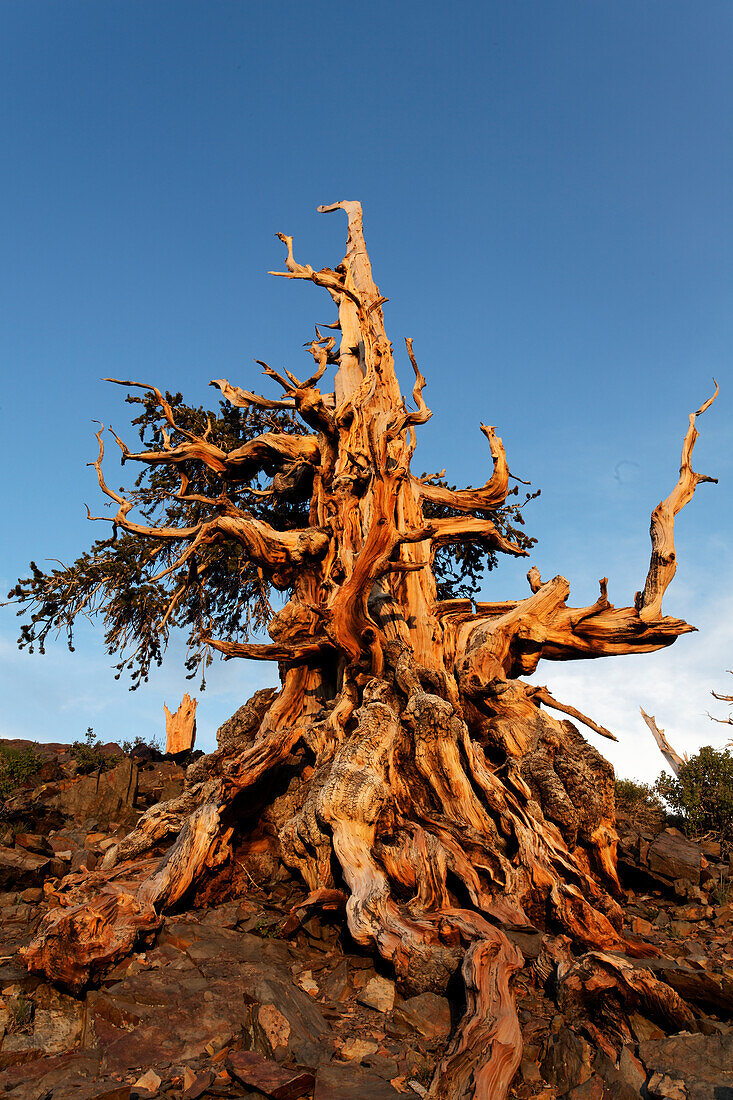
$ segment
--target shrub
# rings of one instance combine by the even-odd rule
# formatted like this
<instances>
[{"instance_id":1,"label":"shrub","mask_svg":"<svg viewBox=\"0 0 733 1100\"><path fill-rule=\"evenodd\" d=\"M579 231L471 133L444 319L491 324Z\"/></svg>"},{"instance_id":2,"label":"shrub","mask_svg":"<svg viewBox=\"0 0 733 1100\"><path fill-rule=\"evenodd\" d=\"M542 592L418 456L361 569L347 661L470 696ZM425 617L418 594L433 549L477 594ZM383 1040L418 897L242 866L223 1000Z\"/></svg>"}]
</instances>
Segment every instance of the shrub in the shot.
<instances>
[{"instance_id":1,"label":"shrub","mask_svg":"<svg viewBox=\"0 0 733 1100\"><path fill-rule=\"evenodd\" d=\"M629 779L617 779L615 785L615 795L617 808L623 811L633 825L643 828L647 827L658 828L661 823L664 813L663 804L652 786Z\"/></svg>"},{"instance_id":2,"label":"shrub","mask_svg":"<svg viewBox=\"0 0 733 1100\"><path fill-rule=\"evenodd\" d=\"M733 756L729 749L717 750L710 746L705 746L681 766L677 777L662 772L655 786L655 790L673 810L680 814L687 832L694 837L711 834L729 849L733 844Z\"/></svg>"},{"instance_id":3,"label":"shrub","mask_svg":"<svg viewBox=\"0 0 733 1100\"><path fill-rule=\"evenodd\" d=\"M147 738L137 735L133 741L127 740L123 741L122 746L124 755L129 755L136 749L142 746L152 749L158 752L162 753L162 749L160 739L155 736Z\"/></svg>"},{"instance_id":4,"label":"shrub","mask_svg":"<svg viewBox=\"0 0 733 1100\"><path fill-rule=\"evenodd\" d=\"M11 746L3 746L0 750L0 794L4 797L9 797L16 789L24 784L41 769L43 761L30 747L23 749L18 749Z\"/></svg>"},{"instance_id":5,"label":"shrub","mask_svg":"<svg viewBox=\"0 0 733 1100\"><path fill-rule=\"evenodd\" d=\"M71 745L71 755L76 761L78 773L88 774L95 770L104 771L113 768L118 762L119 758L105 754L102 750L102 743L94 737L93 727L88 727L85 736L84 742L76 741Z\"/></svg>"}]
</instances>

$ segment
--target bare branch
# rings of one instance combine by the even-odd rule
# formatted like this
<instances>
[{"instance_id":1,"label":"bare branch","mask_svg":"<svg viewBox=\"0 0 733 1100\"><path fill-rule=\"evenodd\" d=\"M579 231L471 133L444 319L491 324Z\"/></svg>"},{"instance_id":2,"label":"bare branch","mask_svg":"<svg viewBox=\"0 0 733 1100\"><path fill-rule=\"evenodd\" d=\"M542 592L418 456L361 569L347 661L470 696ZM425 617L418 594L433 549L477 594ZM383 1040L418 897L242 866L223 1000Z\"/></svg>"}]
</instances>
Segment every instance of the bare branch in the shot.
<instances>
[{"instance_id":1,"label":"bare branch","mask_svg":"<svg viewBox=\"0 0 733 1100\"><path fill-rule=\"evenodd\" d=\"M301 265L294 260L292 243L294 238L278 232L277 237L287 246L286 268L286 272L268 271L270 275L292 279L306 279L329 291L334 298L345 296L351 299L357 306L361 305L359 298L338 276L336 272L330 269L323 269L316 271L309 265Z\"/></svg>"},{"instance_id":2,"label":"bare branch","mask_svg":"<svg viewBox=\"0 0 733 1100\"><path fill-rule=\"evenodd\" d=\"M333 642L325 635L315 636L301 643L285 644L255 644L236 642L225 639L218 639L202 634L202 641L223 654L225 659L242 658L253 660L283 662L294 664L305 662L323 655L326 650L333 648Z\"/></svg>"},{"instance_id":3,"label":"bare branch","mask_svg":"<svg viewBox=\"0 0 733 1100\"><path fill-rule=\"evenodd\" d=\"M487 518L471 517L449 517L440 519L432 519L426 522L430 530L433 550L445 544L476 541L483 541L489 544L491 548L515 556L527 556L528 552L504 537L493 522Z\"/></svg>"},{"instance_id":4,"label":"bare branch","mask_svg":"<svg viewBox=\"0 0 733 1100\"><path fill-rule=\"evenodd\" d=\"M714 691L711 691L711 694L716 700L728 703L733 703L733 695L725 695L719 694ZM726 670L729 674L733 675L733 670Z\"/></svg>"},{"instance_id":5,"label":"bare branch","mask_svg":"<svg viewBox=\"0 0 733 1100\"><path fill-rule=\"evenodd\" d=\"M247 478L256 470L270 464L317 463L320 457L317 437L309 435L292 435L285 433L268 432L251 439L241 446L228 452L199 438L191 437L192 441L183 443L175 447L167 446L160 450L133 452L112 432L123 452L124 461L132 460L151 465L177 465L190 461L200 461L215 473L222 474L228 479Z\"/></svg>"},{"instance_id":6,"label":"bare branch","mask_svg":"<svg viewBox=\"0 0 733 1100\"><path fill-rule=\"evenodd\" d=\"M92 516L87 507L88 519L93 520L104 520L122 528L132 534L169 541L175 541L193 539L203 528L204 524L200 523L191 527L175 528L150 526L133 523L127 519L127 515L134 506L133 502L127 500L121 495L108 487L105 481L102 469L102 463L104 455L103 430L103 425L96 434L99 447L98 457L92 465L96 470L99 485L103 493L119 505L119 509L114 517L100 516Z\"/></svg>"},{"instance_id":7,"label":"bare branch","mask_svg":"<svg viewBox=\"0 0 733 1100\"><path fill-rule=\"evenodd\" d=\"M672 747L666 737L664 731L657 726L654 716L650 716L640 707L640 712L647 726L652 734L657 745L672 769L675 775L678 775L680 767L686 762L686 757L681 757Z\"/></svg>"},{"instance_id":8,"label":"bare branch","mask_svg":"<svg viewBox=\"0 0 733 1100\"><path fill-rule=\"evenodd\" d=\"M617 742L618 738L607 729L596 723L574 707L560 702L553 697L546 686L531 686L528 691L528 696L557 711L568 714L598 734L606 738Z\"/></svg>"},{"instance_id":9,"label":"bare branch","mask_svg":"<svg viewBox=\"0 0 733 1100\"><path fill-rule=\"evenodd\" d=\"M409 414L408 422L412 424L421 424L427 422L432 416L432 412L428 407L423 399L422 392L427 383L419 368L414 354L412 338L405 338L405 343L413 370L415 374L415 382L412 393L413 399L418 410Z\"/></svg>"},{"instance_id":10,"label":"bare branch","mask_svg":"<svg viewBox=\"0 0 733 1100\"><path fill-rule=\"evenodd\" d=\"M252 405L262 408L273 409L295 409L295 402L291 399L270 399L231 385L226 379L216 379L209 382L210 386L218 387L224 398L234 407L247 408Z\"/></svg>"},{"instance_id":11,"label":"bare branch","mask_svg":"<svg viewBox=\"0 0 733 1100\"><path fill-rule=\"evenodd\" d=\"M158 388L150 384L126 380L120 380L113 378L106 378L103 380L124 387L140 388L148 391L155 395L157 403L160 406L169 425L178 432L193 441L198 441L199 437L182 428L176 423L171 406L165 399Z\"/></svg>"},{"instance_id":12,"label":"bare branch","mask_svg":"<svg viewBox=\"0 0 733 1100\"><path fill-rule=\"evenodd\" d=\"M636 606L643 621L650 622L661 617L663 596L676 572L676 556L674 544L674 520L679 511L691 500L698 485L702 482L717 482L716 478L698 474L692 470L691 459L698 433L695 425L696 417L702 415L710 406L718 395L719 387L715 381L715 393L696 412L689 414L689 426L683 442L679 479L669 496L658 505L652 513L650 530L652 545L651 559L643 593L637 593Z\"/></svg>"},{"instance_id":13,"label":"bare branch","mask_svg":"<svg viewBox=\"0 0 733 1100\"><path fill-rule=\"evenodd\" d=\"M705 714L712 720L717 723L722 724L729 724L733 725L733 716L729 716L728 718L718 718L712 715L708 712Z\"/></svg>"}]
</instances>

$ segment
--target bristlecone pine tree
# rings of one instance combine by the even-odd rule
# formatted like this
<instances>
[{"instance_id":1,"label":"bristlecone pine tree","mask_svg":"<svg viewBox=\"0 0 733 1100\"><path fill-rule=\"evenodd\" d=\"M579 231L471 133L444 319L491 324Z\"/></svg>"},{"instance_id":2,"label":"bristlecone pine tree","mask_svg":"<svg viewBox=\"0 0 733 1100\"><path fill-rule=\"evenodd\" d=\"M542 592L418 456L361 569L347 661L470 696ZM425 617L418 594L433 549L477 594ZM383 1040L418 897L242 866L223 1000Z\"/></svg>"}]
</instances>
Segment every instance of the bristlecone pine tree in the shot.
<instances>
[{"instance_id":1,"label":"bristlecone pine tree","mask_svg":"<svg viewBox=\"0 0 733 1100\"><path fill-rule=\"evenodd\" d=\"M342 904L351 937L388 960L405 991L441 990L461 970L467 1008L430 1085L430 1098L504 1098L521 1059L522 1041L511 988L530 934L546 932L535 973L555 976L557 995L567 1011L592 1020L587 1031L608 1051L629 1035L624 1011L638 1008L672 1028L696 1028L694 1012L680 996L633 959L653 950L621 932L612 768L559 711L610 737L588 718L521 679L543 660L570 660L658 650L694 628L662 613L662 597L676 570L673 519L705 478L691 470L696 418L715 398L689 417L678 484L652 514L652 555L646 583L631 607L615 608L607 599L605 578L591 607L569 607L569 582L560 575L546 582L531 568L527 598L480 603L467 598L488 554L527 555L533 541L520 532L503 445L492 427L483 426L494 468L482 488L455 490L441 479L411 473L417 428L431 417L410 340L405 343L415 376L412 411L400 394L378 290L364 243L360 203L340 202L320 210L345 210L348 220L347 256L335 269L315 270L296 261L288 236L285 278L307 280L325 289L339 308L333 334L311 342L316 371L304 380L263 367L284 392L273 400L215 380L226 402L212 415L139 382L140 430L147 449L135 454L115 435L125 462L142 463L143 473L127 496L104 480L102 430L96 469L101 491L117 505L111 534L71 566L34 574L12 593L32 614L21 643L42 645L49 630L71 630L76 614L96 611L104 617L109 651L134 652L120 661L140 677L160 658L171 624L189 626L192 668L214 648L226 656L277 662L281 690L257 693L244 714L250 733L190 771L183 796L152 808L104 862L101 874L67 880L25 955L29 967L77 991L159 925L160 914L206 881L248 835L274 834L278 858L306 882L311 894L299 911ZM268 622L272 644L251 644L246 630ZM153 871L140 856L176 837ZM274 587L288 600L271 615L267 593ZM331 393L317 388L332 364L336 369Z\"/></svg>"}]
</instances>

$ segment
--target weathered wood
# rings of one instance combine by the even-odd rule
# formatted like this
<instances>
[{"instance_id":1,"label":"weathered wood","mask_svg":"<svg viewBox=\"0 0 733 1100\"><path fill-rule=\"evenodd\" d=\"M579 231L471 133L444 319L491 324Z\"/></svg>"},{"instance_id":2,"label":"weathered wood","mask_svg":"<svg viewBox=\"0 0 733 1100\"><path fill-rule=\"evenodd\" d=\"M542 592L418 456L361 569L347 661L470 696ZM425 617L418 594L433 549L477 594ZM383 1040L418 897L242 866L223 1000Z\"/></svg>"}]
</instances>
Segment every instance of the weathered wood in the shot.
<instances>
[{"instance_id":1,"label":"weathered wood","mask_svg":"<svg viewBox=\"0 0 733 1100\"><path fill-rule=\"evenodd\" d=\"M676 752L667 739L664 731L658 727L654 716L650 716L640 707L640 712L646 724L653 736L660 750L672 769L675 775L678 775L680 767L685 763L685 759Z\"/></svg>"},{"instance_id":2,"label":"weathered wood","mask_svg":"<svg viewBox=\"0 0 733 1100\"><path fill-rule=\"evenodd\" d=\"M192 700L187 692L175 712L171 713L164 703L164 710L166 722L166 753L175 753L190 750L194 747L196 732L196 717L197 700Z\"/></svg>"},{"instance_id":3,"label":"weathered wood","mask_svg":"<svg viewBox=\"0 0 733 1100\"><path fill-rule=\"evenodd\" d=\"M450 1100L454 1097L469 1096L479 1100L493 1100L506 1095L522 1058L523 1042L511 992L511 977L523 964L522 954L499 930L491 930L486 938L478 941L466 952L462 969L467 992L467 1009L464 1021L437 1068L429 1094L430 1100Z\"/></svg>"},{"instance_id":4,"label":"weathered wood","mask_svg":"<svg viewBox=\"0 0 733 1100\"><path fill-rule=\"evenodd\" d=\"M677 561L674 543L674 520L679 511L691 500L698 485L704 482L717 483L717 479L696 473L691 466L692 453L699 434L696 427L696 418L704 413L712 404L718 395L719 387L715 381L715 392L697 411L689 414L689 426L683 442L679 479L669 496L659 503L652 514L650 531L652 544L652 553L647 577L643 592L637 594L636 604L641 619L647 623L661 618L662 598L676 572Z\"/></svg>"}]
</instances>

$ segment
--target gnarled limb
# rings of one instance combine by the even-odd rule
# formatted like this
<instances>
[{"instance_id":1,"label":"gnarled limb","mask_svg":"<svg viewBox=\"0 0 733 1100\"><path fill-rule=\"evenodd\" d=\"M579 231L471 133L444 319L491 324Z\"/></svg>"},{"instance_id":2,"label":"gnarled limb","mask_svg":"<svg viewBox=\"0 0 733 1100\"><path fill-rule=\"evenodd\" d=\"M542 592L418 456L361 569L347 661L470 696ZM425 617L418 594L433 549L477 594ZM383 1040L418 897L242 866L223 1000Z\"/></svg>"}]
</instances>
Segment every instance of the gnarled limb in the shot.
<instances>
[{"instance_id":1,"label":"gnarled limb","mask_svg":"<svg viewBox=\"0 0 733 1100\"><path fill-rule=\"evenodd\" d=\"M318 442L314 436L269 432L256 437L245 444L228 452L203 440L189 441L161 451L131 452L123 442L115 435L122 450L125 461L137 461L150 465L178 465L195 459L202 462L228 482L248 478L259 469L293 463L316 464L320 457Z\"/></svg>"},{"instance_id":2,"label":"gnarled limb","mask_svg":"<svg viewBox=\"0 0 733 1100\"><path fill-rule=\"evenodd\" d=\"M259 644L235 642L225 639L217 639L204 634L206 643L224 655L225 659L243 658L252 660L286 662L290 664L311 660L320 657L326 650L334 648L331 639L324 634L307 641L295 642L291 644Z\"/></svg>"},{"instance_id":3,"label":"gnarled limb","mask_svg":"<svg viewBox=\"0 0 733 1100\"><path fill-rule=\"evenodd\" d=\"M458 667L481 668L480 676L514 676L534 672L540 660L573 660L634 653L652 652L670 645L681 635L696 629L683 621L669 617L650 621L642 620L635 608L615 608L606 600L604 583L600 600L586 608L566 607L569 590L568 580L559 576L543 584L536 573L533 578L533 595L524 600L490 604L478 602L476 614L468 614L462 609L445 608L441 613L447 645Z\"/></svg>"},{"instance_id":4,"label":"gnarled limb","mask_svg":"<svg viewBox=\"0 0 733 1100\"><path fill-rule=\"evenodd\" d=\"M495 428L481 424L480 429L488 440L494 465L492 476L482 487L474 489L454 490L425 481L419 481L419 491L421 498L459 511L472 512L493 511L504 503L508 490L509 470L502 441L495 433Z\"/></svg>"},{"instance_id":5,"label":"gnarled limb","mask_svg":"<svg viewBox=\"0 0 733 1100\"><path fill-rule=\"evenodd\" d=\"M492 521L487 518L471 517L449 517L427 521L427 528L430 533L432 552L441 546L453 543L479 541L484 542L493 549L515 556L527 556L528 552L503 536Z\"/></svg>"},{"instance_id":6,"label":"gnarled limb","mask_svg":"<svg viewBox=\"0 0 733 1100\"><path fill-rule=\"evenodd\" d=\"M596 723L574 707L560 702L554 698L546 687L540 686L533 686L527 690L528 696L550 708L567 714L576 719L598 734L614 741L619 741L610 731Z\"/></svg>"},{"instance_id":7,"label":"gnarled limb","mask_svg":"<svg viewBox=\"0 0 733 1100\"><path fill-rule=\"evenodd\" d=\"M280 531L264 521L254 518L228 502L224 505L227 513L187 528L175 528L138 524L126 519L129 512L135 504L107 486L102 470L104 446L101 429L96 435L99 446L98 457L94 464L102 492L120 505L115 517L89 517L97 519L104 519L132 534L164 541L186 541L192 544L165 573L172 571L185 563L196 545L210 543L219 538L229 539L242 545L255 563L281 571L303 563L309 559L322 557L328 549L330 537L323 531L311 528Z\"/></svg>"},{"instance_id":8,"label":"gnarled limb","mask_svg":"<svg viewBox=\"0 0 733 1100\"><path fill-rule=\"evenodd\" d=\"M431 1100L448 1100L460 1096L470 1096L478 1100L487 1100L506 1095L521 1060L523 1047L521 1032L511 993L511 979L524 963L521 953L499 930L485 924L486 936L473 944L464 957L462 972L467 994L467 1006L464 1020L437 1068L428 1095Z\"/></svg>"},{"instance_id":9,"label":"gnarled limb","mask_svg":"<svg viewBox=\"0 0 733 1100\"><path fill-rule=\"evenodd\" d=\"M245 409L252 405L267 409L295 409L295 402L291 398L277 399L272 399L262 396L232 385L225 379L210 380L209 385L217 387L223 396L232 406Z\"/></svg>"},{"instance_id":10,"label":"gnarled limb","mask_svg":"<svg viewBox=\"0 0 733 1100\"><path fill-rule=\"evenodd\" d=\"M673 748L668 741L663 730L658 727L654 716L650 716L640 707L640 712L646 724L653 736L660 751L667 761L672 769L675 775L678 775L680 767L685 763L685 759L678 754Z\"/></svg>"},{"instance_id":11,"label":"gnarled limb","mask_svg":"<svg viewBox=\"0 0 733 1100\"><path fill-rule=\"evenodd\" d=\"M631 1011L640 1010L663 1026L676 1030L697 1031L698 1026L693 1012L686 1003L670 986L655 978L648 970L635 966L627 960L602 952L590 952L576 961L560 962L557 975L562 1004L577 1002L587 1006L589 1002L615 995L621 1003Z\"/></svg>"},{"instance_id":12,"label":"gnarled limb","mask_svg":"<svg viewBox=\"0 0 733 1100\"><path fill-rule=\"evenodd\" d=\"M650 532L652 543L652 553L645 585L642 593L637 593L636 606L642 621L649 623L660 619L663 595L674 577L677 568L674 544L674 520L679 511L691 500L698 485L703 482L717 483L717 479L694 472L691 466L692 453L699 434L696 427L696 417L702 415L714 401L720 391L716 381L714 394L696 412L689 414L689 426L683 442L679 479L669 496L658 505L652 513Z\"/></svg>"}]
</instances>

